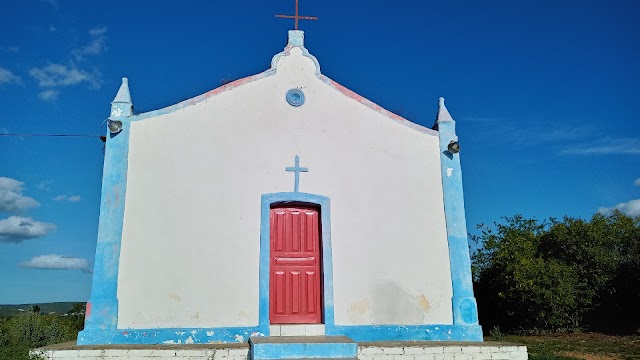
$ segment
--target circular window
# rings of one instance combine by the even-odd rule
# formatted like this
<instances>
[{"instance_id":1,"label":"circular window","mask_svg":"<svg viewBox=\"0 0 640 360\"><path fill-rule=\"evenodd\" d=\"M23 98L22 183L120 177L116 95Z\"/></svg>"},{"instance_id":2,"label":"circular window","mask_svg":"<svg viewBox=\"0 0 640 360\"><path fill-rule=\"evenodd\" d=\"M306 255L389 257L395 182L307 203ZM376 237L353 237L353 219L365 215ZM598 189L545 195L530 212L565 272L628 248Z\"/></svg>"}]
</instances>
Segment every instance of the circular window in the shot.
<instances>
[{"instance_id":1,"label":"circular window","mask_svg":"<svg viewBox=\"0 0 640 360\"><path fill-rule=\"evenodd\" d=\"M286 98L287 102L291 105L296 107L300 106L304 103L305 99L304 93L299 89L291 89L287 91Z\"/></svg>"}]
</instances>

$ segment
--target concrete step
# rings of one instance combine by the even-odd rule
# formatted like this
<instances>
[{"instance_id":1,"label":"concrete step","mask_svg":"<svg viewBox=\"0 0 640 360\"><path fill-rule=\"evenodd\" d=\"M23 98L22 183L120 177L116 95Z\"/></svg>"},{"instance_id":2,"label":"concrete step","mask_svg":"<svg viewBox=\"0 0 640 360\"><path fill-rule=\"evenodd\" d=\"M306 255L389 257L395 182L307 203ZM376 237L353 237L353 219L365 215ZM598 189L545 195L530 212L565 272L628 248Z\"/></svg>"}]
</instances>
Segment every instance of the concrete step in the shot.
<instances>
[{"instance_id":1,"label":"concrete step","mask_svg":"<svg viewBox=\"0 0 640 360\"><path fill-rule=\"evenodd\" d=\"M252 337L249 339L250 351L250 358L253 360L289 360L312 359L316 360L325 359L331 360L346 359L353 360L357 358L357 343L349 338L342 336L276 336L274 337Z\"/></svg>"}]
</instances>

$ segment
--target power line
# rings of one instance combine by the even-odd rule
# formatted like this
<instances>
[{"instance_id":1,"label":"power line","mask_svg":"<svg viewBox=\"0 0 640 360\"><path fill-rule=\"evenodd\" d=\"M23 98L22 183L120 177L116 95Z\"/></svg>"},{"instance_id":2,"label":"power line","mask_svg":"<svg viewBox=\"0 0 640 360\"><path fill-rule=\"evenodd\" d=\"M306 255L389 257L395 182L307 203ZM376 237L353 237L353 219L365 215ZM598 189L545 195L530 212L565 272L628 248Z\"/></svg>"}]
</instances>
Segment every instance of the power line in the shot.
<instances>
[{"instance_id":1,"label":"power line","mask_svg":"<svg viewBox=\"0 0 640 360\"><path fill-rule=\"evenodd\" d=\"M106 136L102 135L98 135L76 134L16 134L4 133L0 133L0 136L15 137L74 137L95 138L99 138L102 142L106 142Z\"/></svg>"},{"instance_id":2,"label":"power line","mask_svg":"<svg viewBox=\"0 0 640 360\"><path fill-rule=\"evenodd\" d=\"M101 136L102 135L97 135L75 134L18 134L0 133L0 136L5 136L26 137L91 137L100 138Z\"/></svg>"}]
</instances>

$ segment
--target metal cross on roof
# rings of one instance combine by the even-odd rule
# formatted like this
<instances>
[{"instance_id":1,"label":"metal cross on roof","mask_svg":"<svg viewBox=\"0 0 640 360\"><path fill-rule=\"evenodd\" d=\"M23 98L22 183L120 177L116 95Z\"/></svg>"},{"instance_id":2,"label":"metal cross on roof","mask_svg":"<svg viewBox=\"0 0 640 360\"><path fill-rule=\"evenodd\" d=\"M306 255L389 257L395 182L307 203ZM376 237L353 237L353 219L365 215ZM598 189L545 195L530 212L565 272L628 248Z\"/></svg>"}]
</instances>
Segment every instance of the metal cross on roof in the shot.
<instances>
[{"instance_id":1,"label":"metal cross on roof","mask_svg":"<svg viewBox=\"0 0 640 360\"><path fill-rule=\"evenodd\" d=\"M295 15L275 15L275 17L282 18L290 18L295 19L295 30L298 30L298 21L299 19L306 20L318 20L318 18L317 17L307 16L299 16L298 13L298 0L296 0L295 3Z\"/></svg>"},{"instance_id":2,"label":"metal cross on roof","mask_svg":"<svg viewBox=\"0 0 640 360\"><path fill-rule=\"evenodd\" d=\"M294 192L299 192L299 176L300 172L308 172L309 170L308 168L300 167L299 164L299 157L297 154L295 157L295 166L293 167L287 167L284 169L288 172L294 172L295 175Z\"/></svg>"}]
</instances>

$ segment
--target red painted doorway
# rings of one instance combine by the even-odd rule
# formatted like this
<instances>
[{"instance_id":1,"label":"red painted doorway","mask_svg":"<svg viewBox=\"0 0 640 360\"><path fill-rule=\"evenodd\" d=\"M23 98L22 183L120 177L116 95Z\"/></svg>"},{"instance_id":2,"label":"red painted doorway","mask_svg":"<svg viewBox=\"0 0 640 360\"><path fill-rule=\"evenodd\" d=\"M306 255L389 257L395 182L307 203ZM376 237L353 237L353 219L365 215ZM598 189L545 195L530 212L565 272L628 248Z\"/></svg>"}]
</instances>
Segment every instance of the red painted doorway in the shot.
<instances>
[{"instance_id":1,"label":"red painted doorway","mask_svg":"<svg viewBox=\"0 0 640 360\"><path fill-rule=\"evenodd\" d=\"M322 293L321 289L320 216L318 208L303 206L278 206L270 209L270 324L300 324L321 323L322 319L321 304Z\"/></svg>"}]
</instances>

